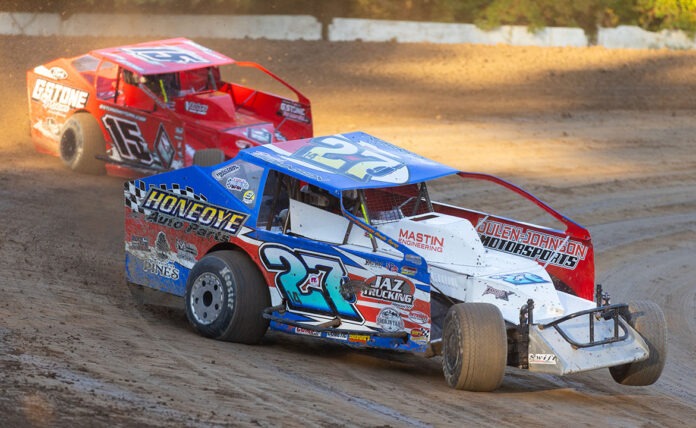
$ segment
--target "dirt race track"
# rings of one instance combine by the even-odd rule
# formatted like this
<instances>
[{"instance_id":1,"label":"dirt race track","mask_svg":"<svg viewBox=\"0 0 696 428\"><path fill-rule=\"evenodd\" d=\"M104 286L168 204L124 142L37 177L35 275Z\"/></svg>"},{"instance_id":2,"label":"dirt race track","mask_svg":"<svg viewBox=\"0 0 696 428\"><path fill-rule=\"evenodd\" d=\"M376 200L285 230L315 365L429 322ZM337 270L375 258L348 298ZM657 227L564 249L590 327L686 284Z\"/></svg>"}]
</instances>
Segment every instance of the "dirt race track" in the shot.
<instances>
[{"instance_id":1,"label":"dirt race track","mask_svg":"<svg viewBox=\"0 0 696 428\"><path fill-rule=\"evenodd\" d=\"M235 58L259 61L301 89L313 101L316 135L361 129L458 168L491 173L516 182L591 230L597 255L597 278L617 301L652 299L665 310L670 333L668 361L661 380L649 387L624 387L613 383L607 369L563 378L508 369L502 387L494 393L455 392L446 386L438 358L362 351L270 333L259 347L205 340L190 329L182 313L136 304L123 279L122 179L73 174L58 159L34 153L29 137L24 71L57 56L77 55L89 49L142 40L2 37L0 136L0 376L0 426L526 426L692 426L696 411L696 270L696 52L645 51L344 43L197 40Z\"/></svg>"}]
</instances>

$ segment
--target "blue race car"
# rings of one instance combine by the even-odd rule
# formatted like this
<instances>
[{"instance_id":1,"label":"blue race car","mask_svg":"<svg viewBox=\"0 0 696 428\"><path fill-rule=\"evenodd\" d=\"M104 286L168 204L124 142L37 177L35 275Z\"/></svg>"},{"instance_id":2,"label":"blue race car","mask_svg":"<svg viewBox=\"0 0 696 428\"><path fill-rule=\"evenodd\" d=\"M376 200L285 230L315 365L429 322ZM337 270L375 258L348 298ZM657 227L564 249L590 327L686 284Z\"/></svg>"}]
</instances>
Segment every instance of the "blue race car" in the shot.
<instances>
[{"instance_id":1,"label":"blue race car","mask_svg":"<svg viewBox=\"0 0 696 428\"><path fill-rule=\"evenodd\" d=\"M493 176L460 172L361 132L268 144L243 150L234 159L211 166L196 165L125 183L125 242L127 282L183 305L190 323L202 336L242 343L258 343L269 327L282 332L315 337L352 346L415 352L430 357L440 355L447 384L457 389L492 391L501 385L506 365L560 375L608 367L615 381L629 385L648 385L659 379L666 356L666 323L660 308L648 301L614 305L594 282L594 254L589 232L520 188ZM556 221L560 228L546 227L460 207L451 202L467 196L470 182L485 183L524 198Z\"/></svg>"}]
</instances>

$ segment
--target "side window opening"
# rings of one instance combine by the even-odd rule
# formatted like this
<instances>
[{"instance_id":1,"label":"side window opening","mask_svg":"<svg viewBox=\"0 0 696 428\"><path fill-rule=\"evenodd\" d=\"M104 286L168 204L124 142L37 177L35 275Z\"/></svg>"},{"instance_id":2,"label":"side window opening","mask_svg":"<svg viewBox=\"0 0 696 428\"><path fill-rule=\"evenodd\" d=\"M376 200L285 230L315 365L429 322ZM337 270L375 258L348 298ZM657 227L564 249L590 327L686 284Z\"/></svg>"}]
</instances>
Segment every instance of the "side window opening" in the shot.
<instances>
[{"instance_id":1,"label":"side window opening","mask_svg":"<svg viewBox=\"0 0 696 428\"><path fill-rule=\"evenodd\" d=\"M288 219L289 200L294 186L293 182L297 180L272 169L268 174L261 200L261 205L258 218L257 227L269 230L285 231L287 227Z\"/></svg>"},{"instance_id":2,"label":"side window opening","mask_svg":"<svg viewBox=\"0 0 696 428\"><path fill-rule=\"evenodd\" d=\"M340 206L340 202L338 198L327 191L310 184L302 184L299 189L299 199L300 201L334 214L341 214Z\"/></svg>"},{"instance_id":3,"label":"side window opening","mask_svg":"<svg viewBox=\"0 0 696 428\"><path fill-rule=\"evenodd\" d=\"M257 226L269 230L281 231L285 233L293 233L292 226L291 200L313 208L316 213L324 217L324 214L336 216L342 218L339 198L323 189L273 170L268 173L264 188ZM306 229L308 225L303 223ZM323 212L316 211L317 209Z\"/></svg>"},{"instance_id":4,"label":"side window opening","mask_svg":"<svg viewBox=\"0 0 696 428\"><path fill-rule=\"evenodd\" d=\"M71 64L90 84L94 85L95 82L96 70L99 64L99 59L98 59L88 54L87 55L83 55L74 59Z\"/></svg>"},{"instance_id":5,"label":"side window opening","mask_svg":"<svg viewBox=\"0 0 696 428\"><path fill-rule=\"evenodd\" d=\"M102 61L99 65L96 71L96 75L95 88L97 97L101 99L114 99L116 92L116 85L119 68L116 64L109 61Z\"/></svg>"},{"instance_id":6,"label":"side window opening","mask_svg":"<svg viewBox=\"0 0 696 428\"><path fill-rule=\"evenodd\" d=\"M300 236L322 242L329 242L339 244L345 241L349 229L350 221L342 215L339 198L326 190L303 181L275 171L269 171L263 192L258 219L257 227L270 231L295 236Z\"/></svg>"},{"instance_id":7,"label":"side window opening","mask_svg":"<svg viewBox=\"0 0 696 428\"><path fill-rule=\"evenodd\" d=\"M181 84L179 74L175 73L169 73L146 75L142 75L127 69L121 69L120 78L120 86L119 91L123 92L123 97L114 98L130 106L144 110L150 111L155 109L156 105L170 109L174 107L174 98L177 98L186 93L181 90ZM157 103L153 97L157 97Z\"/></svg>"},{"instance_id":8,"label":"side window opening","mask_svg":"<svg viewBox=\"0 0 696 428\"><path fill-rule=\"evenodd\" d=\"M145 111L153 111L155 108L154 100L139 87L141 76L130 70L122 69L121 73L120 86L119 90L122 92L122 96L118 95L116 103L122 104Z\"/></svg>"}]
</instances>

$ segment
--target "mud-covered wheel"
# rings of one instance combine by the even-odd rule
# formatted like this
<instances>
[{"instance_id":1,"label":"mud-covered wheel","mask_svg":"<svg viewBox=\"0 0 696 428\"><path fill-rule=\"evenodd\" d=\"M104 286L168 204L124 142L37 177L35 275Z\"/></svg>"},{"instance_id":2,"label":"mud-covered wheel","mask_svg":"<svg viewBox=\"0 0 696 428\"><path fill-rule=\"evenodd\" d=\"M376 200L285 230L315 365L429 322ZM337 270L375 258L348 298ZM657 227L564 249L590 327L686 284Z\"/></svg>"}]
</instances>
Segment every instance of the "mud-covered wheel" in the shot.
<instances>
[{"instance_id":1,"label":"mud-covered wheel","mask_svg":"<svg viewBox=\"0 0 696 428\"><path fill-rule=\"evenodd\" d=\"M496 306L485 303L460 303L452 306L448 311L444 321L442 358L444 377L451 388L473 391L492 391L498 388L502 382L507 361L507 339L505 323L500 311Z\"/></svg>"},{"instance_id":2,"label":"mud-covered wheel","mask_svg":"<svg viewBox=\"0 0 696 428\"><path fill-rule=\"evenodd\" d=\"M105 170L104 161L96 159L98 155L105 156L106 144L103 134L95 118L87 113L77 113L70 118L66 123L61 133L59 149L61 158L66 165L72 170L84 173L93 174L104 174Z\"/></svg>"},{"instance_id":3,"label":"mud-covered wheel","mask_svg":"<svg viewBox=\"0 0 696 428\"><path fill-rule=\"evenodd\" d=\"M218 149L201 149L194 152L193 164L195 165L204 167L216 165L224 161L225 157L223 151Z\"/></svg>"},{"instance_id":4,"label":"mud-covered wheel","mask_svg":"<svg viewBox=\"0 0 696 428\"><path fill-rule=\"evenodd\" d=\"M266 332L269 323L262 315L264 309L270 305L270 296L262 276L253 262L241 251L217 251L203 257L192 269L188 279L185 299L187 319L202 336L228 341L251 344L258 343Z\"/></svg>"},{"instance_id":5,"label":"mud-covered wheel","mask_svg":"<svg viewBox=\"0 0 696 428\"><path fill-rule=\"evenodd\" d=\"M665 317L659 306L653 302L647 301L637 301L629 304L627 311L622 315L626 320L642 337L649 349L649 357L645 360L609 368L611 375L616 382L624 385L643 386L655 383L662 373L667 355L667 330Z\"/></svg>"}]
</instances>

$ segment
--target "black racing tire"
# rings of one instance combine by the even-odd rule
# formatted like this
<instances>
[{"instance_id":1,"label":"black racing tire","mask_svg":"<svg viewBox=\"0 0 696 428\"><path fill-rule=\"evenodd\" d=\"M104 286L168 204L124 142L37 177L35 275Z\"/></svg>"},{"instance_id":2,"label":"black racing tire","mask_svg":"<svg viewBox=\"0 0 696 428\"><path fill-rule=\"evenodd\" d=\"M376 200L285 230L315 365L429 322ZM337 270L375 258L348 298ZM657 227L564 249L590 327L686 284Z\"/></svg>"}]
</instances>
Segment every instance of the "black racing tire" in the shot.
<instances>
[{"instance_id":1,"label":"black racing tire","mask_svg":"<svg viewBox=\"0 0 696 428\"><path fill-rule=\"evenodd\" d=\"M219 149L201 149L194 152L193 164L195 165L204 167L216 165L223 162L225 158L223 151Z\"/></svg>"},{"instance_id":2,"label":"black racing tire","mask_svg":"<svg viewBox=\"0 0 696 428\"><path fill-rule=\"evenodd\" d=\"M649 357L642 361L615 366L609 368L612 378L619 384L633 386L644 386L654 384L659 378L665 365L667 354L667 330L665 317L660 307L652 301L637 301L629 304L628 309L622 315L626 320L642 337L649 349Z\"/></svg>"},{"instance_id":3,"label":"black racing tire","mask_svg":"<svg viewBox=\"0 0 696 428\"><path fill-rule=\"evenodd\" d=\"M504 320L500 311L496 306L485 303L460 303L452 306L448 311L444 321L443 332L443 344L442 355L444 375L449 387L471 391L486 392L493 391L501 385L504 375L507 362L507 334Z\"/></svg>"},{"instance_id":4,"label":"black racing tire","mask_svg":"<svg viewBox=\"0 0 696 428\"><path fill-rule=\"evenodd\" d=\"M97 159L96 156L105 156L106 144L103 134L95 118L88 113L76 113L66 122L61 133L59 148L60 156L64 163L72 170L83 173L99 175L105 173L105 162Z\"/></svg>"},{"instance_id":5,"label":"black racing tire","mask_svg":"<svg viewBox=\"0 0 696 428\"><path fill-rule=\"evenodd\" d=\"M203 336L220 340L249 344L256 344L262 339L270 322L263 318L263 310L270 306L270 294L261 274L255 265L244 252L224 250L211 253L205 256L195 264L188 277L185 298L185 306L187 317L192 326Z\"/></svg>"}]
</instances>

